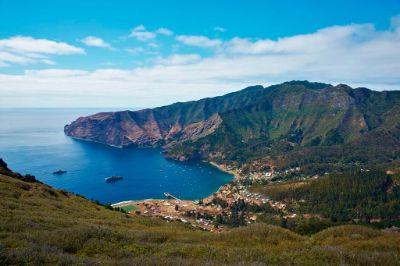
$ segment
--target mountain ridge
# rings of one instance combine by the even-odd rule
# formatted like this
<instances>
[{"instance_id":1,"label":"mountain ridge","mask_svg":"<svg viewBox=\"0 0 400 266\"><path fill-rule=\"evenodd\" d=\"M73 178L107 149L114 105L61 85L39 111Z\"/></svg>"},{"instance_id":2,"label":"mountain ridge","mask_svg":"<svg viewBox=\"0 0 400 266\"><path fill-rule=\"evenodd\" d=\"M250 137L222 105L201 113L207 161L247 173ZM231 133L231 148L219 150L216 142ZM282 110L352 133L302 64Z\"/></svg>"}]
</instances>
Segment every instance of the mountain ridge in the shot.
<instances>
[{"instance_id":1,"label":"mountain ridge","mask_svg":"<svg viewBox=\"0 0 400 266\"><path fill-rule=\"evenodd\" d=\"M213 114L222 111L218 110L208 111L212 109L210 101L217 101L216 105L222 102L227 102L225 106L230 105L229 98L248 92L251 94L258 93L266 88L259 85L255 85L236 92L229 93L225 95L212 98L204 98L197 101L181 102L174 103L170 105L149 109L144 109L133 112L128 110L116 112L106 112L98 113L87 118L92 118L101 121L108 118L110 116L114 116L115 120L118 121L128 118L128 120L142 122L149 122L149 124L156 124L163 129L167 126L165 120L168 115L166 112L176 109L183 109L192 104L203 105L202 112L203 113L192 116L189 120L184 115L179 117L174 123L172 133L176 127L181 127L181 123L184 125L191 122L198 122L201 120L206 119ZM66 133L66 134L80 139L91 140L95 140L97 139L92 137L86 138L78 135L85 135L85 132L72 132L74 122L87 122L80 118L64 128ZM156 128L148 127L151 130L144 130L144 128L137 128L136 125L133 125L132 131L146 131L152 138L148 139L150 146L156 144L151 141L151 139L159 139L160 133L155 136L151 134L158 130ZM115 138L107 140L99 140L98 142L114 146L121 147L130 144L120 140L115 142ZM255 103L249 103L247 99L240 99L246 107ZM299 84L299 82L291 81L286 84ZM139 146L144 144L139 137ZM316 83L325 86L332 86L328 84ZM227 111L232 111L236 108L228 108ZM157 123L161 120L165 122L159 124ZM157 118L157 120L154 114L155 111ZM272 89L274 86L268 87Z\"/></svg>"},{"instance_id":2,"label":"mountain ridge","mask_svg":"<svg viewBox=\"0 0 400 266\"><path fill-rule=\"evenodd\" d=\"M65 134L73 137L119 147L134 145L141 147L149 147L162 146L167 157L180 160L199 159L242 164L252 158L269 157L274 154L283 156L293 151L310 149L314 147L332 147L340 145L355 145L377 131L383 130L396 140L399 138L400 120L400 91L375 91L365 88L352 88L344 84L334 85L304 81L291 81L267 87L251 86L239 91L212 98L206 98L195 101L174 104L151 109L145 109L133 112L129 111L102 113L80 118L65 127ZM397 152L400 145L397 141L389 153Z\"/></svg>"}]
</instances>

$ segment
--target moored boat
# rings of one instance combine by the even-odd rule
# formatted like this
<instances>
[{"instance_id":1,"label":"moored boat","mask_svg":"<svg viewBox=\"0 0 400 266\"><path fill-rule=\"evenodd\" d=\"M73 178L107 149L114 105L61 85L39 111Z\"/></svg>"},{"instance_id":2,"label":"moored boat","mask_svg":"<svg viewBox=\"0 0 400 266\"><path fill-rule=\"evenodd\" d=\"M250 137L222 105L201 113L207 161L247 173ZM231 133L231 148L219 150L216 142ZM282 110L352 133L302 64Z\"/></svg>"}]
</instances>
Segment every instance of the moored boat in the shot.
<instances>
[{"instance_id":1,"label":"moored boat","mask_svg":"<svg viewBox=\"0 0 400 266\"><path fill-rule=\"evenodd\" d=\"M118 181L123 179L123 177L121 176L110 176L105 178L105 182L113 182Z\"/></svg>"},{"instance_id":2,"label":"moored boat","mask_svg":"<svg viewBox=\"0 0 400 266\"><path fill-rule=\"evenodd\" d=\"M67 171L63 170L59 169L61 170L54 171L53 174L55 175L59 175L67 173Z\"/></svg>"}]
</instances>

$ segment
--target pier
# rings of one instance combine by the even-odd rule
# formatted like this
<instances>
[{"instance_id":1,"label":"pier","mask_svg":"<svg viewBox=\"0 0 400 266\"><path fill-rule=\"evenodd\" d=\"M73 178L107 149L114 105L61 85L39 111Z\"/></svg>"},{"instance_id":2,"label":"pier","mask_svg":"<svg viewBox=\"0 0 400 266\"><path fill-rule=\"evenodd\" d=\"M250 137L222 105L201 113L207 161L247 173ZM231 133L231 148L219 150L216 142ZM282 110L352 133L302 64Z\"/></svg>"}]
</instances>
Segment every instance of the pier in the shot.
<instances>
[{"instance_id":1,"label":"pier","mask_svg":"<svg viewBox=\"0 0 400 266\"><path fill-rule=\"evenodd\" d=\"M180 201L180 199L167 192L164 192L165 197L174 199L178 201Z\"/></svg>"}]
</instances>

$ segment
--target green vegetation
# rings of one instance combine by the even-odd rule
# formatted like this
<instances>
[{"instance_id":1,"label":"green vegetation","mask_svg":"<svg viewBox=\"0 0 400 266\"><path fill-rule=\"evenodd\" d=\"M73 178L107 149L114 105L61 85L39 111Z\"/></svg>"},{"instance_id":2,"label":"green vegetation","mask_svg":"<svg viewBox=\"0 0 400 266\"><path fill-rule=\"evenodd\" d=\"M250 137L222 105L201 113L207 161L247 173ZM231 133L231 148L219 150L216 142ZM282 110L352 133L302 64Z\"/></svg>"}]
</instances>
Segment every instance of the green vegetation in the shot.
<instances>
[{"instance_id":1,"label":"green vegetation","mask_svg":"<svg viewBox=\"0 0 400 266\"><path fill-rule=\"evenodd\" d=\"M128 213L131 212L135 211L137 209L136 206L130 205L126 206L121 207L122 210Z\"/></svg>"},{"instance_id":2,"label":"green vegetation","mask_svg":"<svg viewBox=\"0 0 400 266\"><path fill-rule=\"evenodd\" d=\"M333 227L311 236L302 236L285 229L273 225L259 224L243 227L219 234L198 230L184 224L173 222L168 223L159 219L147 218L110 210L103 206L67 192L55 189L35 181L33 177L28 178L10 172L5 168L0 166L0 265L7 265L123 265L230 265L234 264L247 265L269 264L278 265L336 265L341 264L364 265L399 265L400 237L398 233L384 231L358 226ZM241 210L245 206L236 206Z\"/></svg>"},{"instance_id":3,"label":"green vegetation","mask_svg":"<svg viewBox=\"0 0 400 266\"><path fill-rule=\"evenodd\" d=\"M228 226L232 228L246 225L246 221L245 216L250 213L276 213L276 211L267 204L261 206L254 204L250 204L246 202L242 199L239 199L229 206L230 213L228 216L225 211L220 214L218 214L215 221L212 216L210 220L214 220L214 223L217 226L224 225ZM222 208L228 207L228 203L223 200L218 198L214 198L212 202Z\"/></svg>"},{"instance_id":4,"label":"green vegetation","mask_svg":"<svg viewBox=\"0 0 400 266\"><path fill-rule=\"evenodd\" d=\"M182 160L204 160L244 167L260 159L264 159L281 169L299 166L305 170L304 175L330 172L357 167L391 168L400 166L400 91L388 91L380 92L362 88L353 89L343 84L335 86L327 84L304 81L291 81L269 87L255 86L221 96L131 112L127 111L99 114L79 119L65 127L65 133L71 136L117 146L131 145L146 146L163 146L167 157ZM161 134L155 137L153 131L136 131L137 127L132 125L137 125L143 129L156 127L155 131Z\"/></svg>"},{"instance_id":5,"label":"green vegetation","mask_svg":"<svg viewBox=\"0 0 400 266\"><path fill-rule=\"evenodd\" d=\"M323 145L328 146L336 145L338 144L342 144L344 143L344 139L343 138L338 131L339 130L333 129L331 129L326 135L324 140Z\"/></svg>"},{"instance_id":6,"label":"green vegetation","mask_svg":"<svg viewBox=\"0 0 400 266\"><path fill-rule=\"evenodd\" d=\"M214 198L213 204L221 206L226 212L214 217L209 214L187 212L187 216L212 220L217 225L239 228L220 234L199 231L185 225L138 217L133 214L114 212L69 194L58 196L60 192L47 192L53 195L42 202L43 192L29 196L29 202L40 201L39 208L31 209L29 203L7 194L20 188L6 189L6 204L13 203L4 207L7 217L4 228L17 226L27 218L32 225L28 231L13 231L0 235L0 242L5 248L5 257L15 263L25 256L15 255L15 250L30 250L35 246L55 248L54 260L67 259L76 262L144 264L256 264L260 263L284 265L292 264L331 265L345 264L372 265L378 264L399 265L400 235L394 231L378 229L400 225L400 193L398 176L389 176L382 172L368 169L395 169L400 167L400 91L378 92L362 88L353 89L343 84L337 86L303 81L292 81L268 87L256 86L222 96L138 111L109 113L105 124L102 117L81 119L67 127L67 134L73 135L75 131L89 133L85 138L108 144L120 146L130 143L128 124L157 126L162 136L154 142L152 135L140 137L135 145L164 145L166 157L184 160L208 160L240 168L244 176L263 173L272 167L277 175L272 181L286 181L278 184L261 184L253 186L251 190L263 193L275 200L285 202L286 206L278 210L267 206L254 206L239 200L231 206L224 199ZM256 213L263 223L245 227L245 216ZM51 202L60 201L60 209L54 208L47 216L43 214ZM72 209L64 210L65 206L80 201ZM242 185L251 185L254 181L248 177ZM314 175L321 176L315 180L301 180ZM61 225L69 227L68 237L64 236L66 231ZM27 217L34 217L34 223L30 222ZM24 212L13 211L24 208ZM49 225L43 229L42 223Z\"/></svg>"},{"instance_id":7,"label":"green vegetation","mask_svg":"<svg viewBox=\"0 0 400 266\"><path fill-rule=\"evenodd\" d=\"M172 157L182 155L188 159L204 159L222 163L229 163L244 167L261 158L267 158L280 169L301 166L304 175L324 173L363 167L386 168L400 165L400 91L378 92L362 88L352 89L345 85L332 86L325 84L302 81L293 81L264 88L260 86L248 88L238 92L215 98L209 98L194 102L176 104L154 109L155 113L162 111L163 115L174 106L174 112L183 112L188 119L185 123L205 119L217 111L223 122L215 132L200 139L179 141L173 145L168 146L167 155ZM200 117L193 114L202 114Z\"/></svg>"},{"instance_id":8,"label":"green vegetation","mask_svg":"<svg viewBox=\"0 0 400 266\"><path fill-rule=\"evenodd\" d=\"M357 172L341 174L333 174L310 181L294 181L286 183L270 185L256 186L251 189L269 195L272 199L286 202L292 206L298 213L305 214L316 214L326 218L333 224L354 222L361 223L370 223L376 227L400 226L400 187L393 177L380 171L365 171L363 172Z\"/></svg>"}]
</instances>

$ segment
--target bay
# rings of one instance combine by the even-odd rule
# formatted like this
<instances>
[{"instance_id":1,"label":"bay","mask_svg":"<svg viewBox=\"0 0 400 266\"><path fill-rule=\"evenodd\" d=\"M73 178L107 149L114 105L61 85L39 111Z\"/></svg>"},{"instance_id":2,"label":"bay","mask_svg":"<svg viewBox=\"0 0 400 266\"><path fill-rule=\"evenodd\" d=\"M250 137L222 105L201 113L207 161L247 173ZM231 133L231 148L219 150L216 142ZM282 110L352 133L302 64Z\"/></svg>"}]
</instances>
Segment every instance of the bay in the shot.
<instances>
[{"instance_id":1,"label":"bay","mask_svg":"<svg viewBox=\"0 0 400 266\"><path fill-rule=\"evenodd\" d=\"M0 109L0 158L4 159L12 170L25 174L33 174L41 181L54 187L83 195L90 199L96 199L103 203L112 203L127 200L138 200L150 198L164 198L164 192L168 192L182 199L197 199L208 196L214 192L222 185L230 181L233 177L204 162L180 162L164 159L160 149L125 148L121 149L100 144L75 140L63 134L63 127L80 116L92 114L101 111L117 111L105 109L30 109ZM123 176L123 180L112 183L105 183L104 178L113 175ZM67 174L57 175L52 173L59 169L66 170Z\"/></svg>"}]
</instances>

